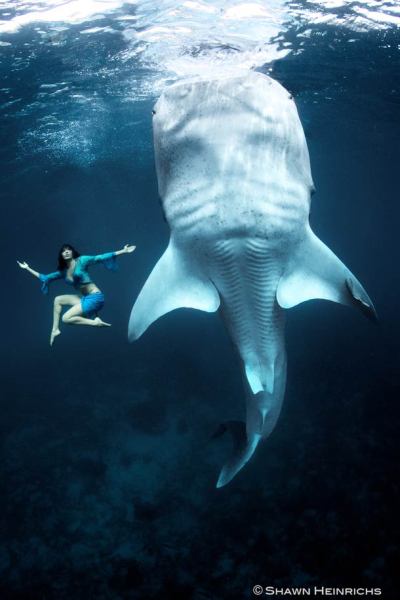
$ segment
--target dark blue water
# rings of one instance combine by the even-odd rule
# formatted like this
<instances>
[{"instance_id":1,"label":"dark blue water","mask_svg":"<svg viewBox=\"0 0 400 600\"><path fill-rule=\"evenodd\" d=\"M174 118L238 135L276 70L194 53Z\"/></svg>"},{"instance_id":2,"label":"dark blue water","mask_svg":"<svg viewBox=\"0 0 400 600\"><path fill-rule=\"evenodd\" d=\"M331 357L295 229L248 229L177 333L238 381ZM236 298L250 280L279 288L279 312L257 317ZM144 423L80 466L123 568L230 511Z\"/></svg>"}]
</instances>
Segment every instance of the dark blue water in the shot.
<instances>
[{"instance_id":1,"label":"dark blue water","mask_svg":"<svg viewBox=\"0 0 400 600\"><path fill-rule=\"evenodd\" d=\"M293 93L306 131L316 189L310 220L315 231L360 278L375 303L381 322L375 327L354 311L330 303L312 302L289 311L287 332L288 383L283 413L273 434L229 486L215 490L217 475L229 451L229 440L210 440L220 421L244 416L244 396L235 353L217 316L181 310L164 318L137 343L128 345L126 332L131 305L167 243L168 231L159 206L152 150L151 111L156 94L128 95L150 75L141 65L111 62L124 51L124 39L112 35L76 37L74 27L35 46L36 30L29 26L12 35L12 45L1 47L2 107L1 185L2 201L2 281L1 411L0 578L1 598L42 599L199 599L251 598L253 585L274 586L381 587L384 600L397 598L398 540L399 295L398 198L400 102L400 34L393 28L360 34L319 25L296 53L299 28L287 27L280 43L290 43L294 52L273 64L271 74ZM37 280L17 268L16 258L45 273L55 269L58 247L68 241L87 254L116 250L129 242L137 245L136 253L121 257L117 274L98 267L92 274L108 299L101 317L112 322L111 329L64 327L52 350L48 345L52 313L51 297L41 296ZM54 96L41 84L61 83L69 89ZM51 294L67 293L62 283L55 283ZM72 102L71 93L83 95L87 100Z\"/></svg>"}]
</instances>

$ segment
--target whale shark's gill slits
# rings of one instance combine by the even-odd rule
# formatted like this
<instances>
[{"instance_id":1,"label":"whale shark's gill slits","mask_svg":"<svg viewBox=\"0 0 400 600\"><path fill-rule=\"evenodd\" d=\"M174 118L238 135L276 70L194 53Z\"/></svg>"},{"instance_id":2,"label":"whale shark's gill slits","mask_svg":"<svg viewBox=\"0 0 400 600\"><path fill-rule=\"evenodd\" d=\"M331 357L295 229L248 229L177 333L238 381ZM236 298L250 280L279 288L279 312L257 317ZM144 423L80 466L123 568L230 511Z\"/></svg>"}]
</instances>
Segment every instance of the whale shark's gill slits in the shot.
<instances>
[{"instance_id":1,"label":"whale shark's gill slits","mask_svg":"<svg viewBox=\"0 0 400 600\"><path fill-rule=\"evenodd\" d=\"M299 195L295 196L293 190L284 189L286 190L280 190L276 193L269 193L264 204L260 206L260 211L264 214L266 218L275 220L283 223L294 224L298 223L299 219L303 220L307 214L308 207L299 202Z\"/></svg>"},{"instance_id":2,"label":"whale shark's gill slits","mask_svg":"<svg viewBox=\"0 0 400 600\"><path fill-rule=\"evenodd\" d=\"M198 224L206 220L214 217L215 207L210 203L205 203L200 200L196 202L192 201L190 203L186 203L180 199L178 199L174 202L168 202L167 219L173 229L182 232L188 233L190 230L195 229Z\"/></svg>"}]
</instances>

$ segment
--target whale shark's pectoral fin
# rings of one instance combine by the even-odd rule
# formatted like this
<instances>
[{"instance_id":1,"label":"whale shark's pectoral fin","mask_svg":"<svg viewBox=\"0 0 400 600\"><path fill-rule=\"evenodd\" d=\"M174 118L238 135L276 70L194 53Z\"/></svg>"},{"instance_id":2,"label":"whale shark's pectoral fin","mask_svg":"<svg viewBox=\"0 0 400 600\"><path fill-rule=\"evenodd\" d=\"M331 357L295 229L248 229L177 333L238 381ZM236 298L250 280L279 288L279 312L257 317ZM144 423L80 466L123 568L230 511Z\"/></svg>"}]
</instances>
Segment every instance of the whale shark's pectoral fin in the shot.
<instances>
[{"instance_id":1,"label":"whale shark's pectoral fin","mask_svg":"<svg viewBox=\"0 0 400 600\"><path fill-rule=\"evenodd\" d=\"M299 245L291 258L285 271L278 285L277 294L277 301L282 308L290 308L302 302L313 299L324 299L344 304L358 307L367 317L373 320L377 320L376 312L371 300L361 284L351 272L323 242L309 229L308 234Z\"/></svg>"},{"instance_id":2,"label":"whale shark's pectoral fin","mask_svg":"<svg viewBox=\"0 0 400 600\"><path fill-rule=\"evenodd\" d=\"M170 242L169 246L154 268L141 291L132 309L129 323L128 336L131 341L138 339L154 321L171 311L180 308L192 308L209 312L214 312L218 310L220 303L219 294L211 281L196 272L196 267Z\"/></svg>"}]
</instances>

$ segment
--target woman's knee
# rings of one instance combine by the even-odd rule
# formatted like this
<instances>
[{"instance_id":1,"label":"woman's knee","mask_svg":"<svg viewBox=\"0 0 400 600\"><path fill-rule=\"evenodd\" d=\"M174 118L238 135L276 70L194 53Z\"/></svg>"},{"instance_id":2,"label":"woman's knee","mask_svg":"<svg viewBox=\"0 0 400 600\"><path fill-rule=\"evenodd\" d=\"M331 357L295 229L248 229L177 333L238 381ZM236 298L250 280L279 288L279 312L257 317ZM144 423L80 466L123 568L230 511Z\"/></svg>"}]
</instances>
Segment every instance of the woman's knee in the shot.
<instances>
[{"instance_id":1,"label":"woman's knee","mask_svg":"<svg viewBox=\"0 0 400 600\"><path fill-rule=\"evenodd\" d=\"M62 322L66 324L71 323L73 319L73 317L68 315L68 313L65 313L62 317Z\"/></svg>"}]
</instances>

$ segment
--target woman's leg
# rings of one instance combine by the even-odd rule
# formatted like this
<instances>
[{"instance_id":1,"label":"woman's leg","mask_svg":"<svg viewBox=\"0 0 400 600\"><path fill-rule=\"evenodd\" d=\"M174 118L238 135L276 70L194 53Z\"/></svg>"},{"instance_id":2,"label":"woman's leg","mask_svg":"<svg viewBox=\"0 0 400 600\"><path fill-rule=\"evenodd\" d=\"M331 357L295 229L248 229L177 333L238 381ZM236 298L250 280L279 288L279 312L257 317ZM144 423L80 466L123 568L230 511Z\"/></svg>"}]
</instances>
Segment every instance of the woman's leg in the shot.
<instances>
[{"instance_id":1,"label":"woman's leg","mask_svg":"<svg viewBox=\"0 0 400 600\"><path fill-rule=\"evenodd\" d=\"M53 324L50 339L50 345L52 346L55 338L61 333L59 328L59 324L62 308L62 307L66 305L71 306L80 305L80 297L77 295L62 295L55 297L54 301L53 316Z\"/></svg>"},{"instance_id":2,"label":"woman's leg","mask_svg":"<svg viewBox=\"0 0 400 600\"><path fill-rule=\"evenodd\" d=\"M80 301L79 304L73 306L63 315L62 319L63 323L78 325L98 326L110 326L112 325L103 321L98 317L92 319L82 316L82 309Z\"/></svg>"}]
</instances>

